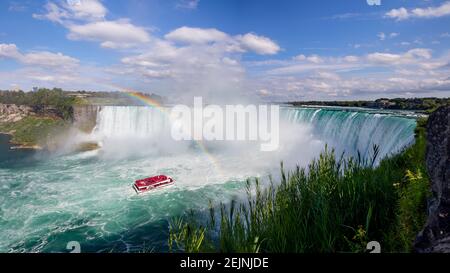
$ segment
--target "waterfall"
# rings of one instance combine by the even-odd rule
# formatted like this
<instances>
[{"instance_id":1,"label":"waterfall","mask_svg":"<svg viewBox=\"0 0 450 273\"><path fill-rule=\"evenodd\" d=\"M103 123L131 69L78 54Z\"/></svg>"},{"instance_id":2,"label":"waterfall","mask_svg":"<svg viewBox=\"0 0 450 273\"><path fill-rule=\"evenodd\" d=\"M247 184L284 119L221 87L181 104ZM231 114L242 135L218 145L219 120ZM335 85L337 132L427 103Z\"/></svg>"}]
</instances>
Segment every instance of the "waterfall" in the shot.
<instances>
[{"instance_id":1,"label":"waterfall","mask_svg":"<svg viewBox=\"0 0 450 273\"><path fill-rule=\"evenodd\" d=\"M310 125L315 138L320 140L334 148L338 154L344 152L348 155L355 156L358 152L366 158L371 156L374 144L379 146L379 158L398 152L414 141L414 130L416 126L415 119L387 113L373 113L362 110L354 110L281 107L281 119L292 123ZM97 118L97 125L94 133L104 138L139 139L151 139L155 142L170 138L170 123L168 115L156 108L131 106L106 106L101 108Z\"/></svg>"},{"instance_id":2,"label":"waterfall","mask_svg":"<svg viewBox=\"0 0 450 273\"><path fill-rule=\"evenodd\" d=\"M97 126L93 132L107 138L145 138L159 136L168 132L170 132L170 122L168 116L161 111L160 109L148 107L130 106L103 106L100 111L97 118Z\"/></svg>"},{"instance_id":3,"label":"waterfall","mask_svg":"<svg viewBox=\"0 0 450 273\"><path fill-rule=\"evenodd\" d=\"M371 156L374 144L379 146L379 158L398 152L403 148L410 144L414 141L414 132L416 125L415 119L391 114L387 114L373 113L362 110L358 111L354 110L306 108L291 108L283 108L282 114L284 118L291 122L298 123L303 123L312 125L314 134L330 145L335 148L338 153L346 152L344 153L354 156L359 152L366 158Z\"/></svg>"}]
</instances>

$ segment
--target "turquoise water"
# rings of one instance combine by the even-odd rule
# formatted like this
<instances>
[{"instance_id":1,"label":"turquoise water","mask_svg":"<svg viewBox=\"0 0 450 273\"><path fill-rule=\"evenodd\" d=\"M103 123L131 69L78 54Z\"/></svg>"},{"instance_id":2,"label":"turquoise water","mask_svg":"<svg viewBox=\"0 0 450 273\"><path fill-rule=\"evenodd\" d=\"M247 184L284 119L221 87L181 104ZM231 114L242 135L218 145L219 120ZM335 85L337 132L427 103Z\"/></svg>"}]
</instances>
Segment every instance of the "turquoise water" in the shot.
<instances>
[{"instance_id":1,"label":"turquoise water","mask_svg":"<svg viewBox=\"0 0 450 273\"><path fill-rule=\"evenodd\" d=\"M160 117L150 109L135 107L107 107L101 111L95 135L104 137L102 150L56 156L47 154L8 150L5 137L0 139L0 252L66 252L66 244L70 241L79 241L83 252L128 252L150 250L158 252L167 250L168 220L189 210L206 210L211 199L215 202L226 201L233 197L242 195L246 178L255 176L264 177L271 173L277 175L280 160L287 162L287 166L304 165L321 151L327 142L338 148L353 153L360 147L378 142L383 149L383 156L396 151L412 142L415 120L389 115L378 115L361 112L329 111L313 109L283 109L283 119L287 122L282 126L281 149L275 153L261 153L253 143L227 145L218 143L208 144L209 155L193 143L176 144L165 141L160 134L155 135L155 127L163 126ZM174 186L166 189L138 196L131 187L133 180L161 173L173 176L177 182Z\"/></svg>"},{"instance_id":2,"label":"turquoise water","mask_svg":"<svg viewBox=\"0 0 450 273\"><path fill-rule=\"evenodd\" d=\"M96 153L83 153L52 158L28 159L22 164L18 162L12 167L2 166L0 170L0 225L2 231L0 237L0 251L29 252L62 252L69 241L81 241L83 251L136 251L145 246L153 248L156 252L165 250L168 218L179 215L188 209L203 209L210 199L225 201L242 186L238 181L242 181L245 177L237 177L234 182L232 177L228 177L226 183L222 181L213 181L217 177L214 173L199 175L198 179L211 181L200 183L181 178L187 173L197 173L187 165L202 169L210 169L203 155L185 157L181 156L176 159L178 163L169 168L164 168L167 164L144 158L131 158L116 160L104 159ZM152 193L137 196L131 187L132 182L146 174L165 173L173 176L179 182L174 187ZM175 160L171 158L160 158L161 161ZM196 164L184 163L195 160Z\"/></svg>"}]
</instances>

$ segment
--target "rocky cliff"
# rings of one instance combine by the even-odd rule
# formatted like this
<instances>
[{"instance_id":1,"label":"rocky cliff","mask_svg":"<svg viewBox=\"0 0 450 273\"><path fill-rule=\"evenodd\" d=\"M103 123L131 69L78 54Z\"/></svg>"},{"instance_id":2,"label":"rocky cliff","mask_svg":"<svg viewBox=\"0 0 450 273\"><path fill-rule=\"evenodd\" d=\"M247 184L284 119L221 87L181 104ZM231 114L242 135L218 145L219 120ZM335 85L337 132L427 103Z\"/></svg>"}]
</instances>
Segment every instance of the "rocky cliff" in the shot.
<instances>
[{"instance_id":1,"label":"rocky cliff","mask_svg":"<svg viewBox=\"0 0 450 273\"><path fill-rule=\"evenodd\" d=\"M28 106L21 105L7 104L0 104L0 123L5 122L17 122L28 116L36 115L36 114L32 108Z\"/></svg>"},{"instance_id":2,"label":"rocky cliff","mask_svg":"<svg viewBox=\"0 0 450 273\"><path fill-rule=\"evenodd\" d=\"M86 105L82 106L74 106L73 111L73 122L75 127L87 133L90 133L94 128L96 124L97 116L100 106L89 105Z\"/></svg>"},{"instance_id":3,"label":"rocky cliff","mask_svg":"<svg viewBox=\"0 0 450 273\"><path fill-rule=\"evenodd\" d=\"M432 114L429 118L427 128L427 142L426 161L427 169L431 182L431 187L433 196L429 203L428 219L425 228L418 236L415 245L416 252L423 252L427 253L432 252L443 252L450 253L450 159L450 105L439 109Z\"/></svg>"},{"instance_id":4,"label":"rocky cliff","mask_svg":"<svg viewBox=\"0 0 450 273\"><path fill-rule=\"evenodd\" d=\"M33 106L10 104L0 104L0 123L17 122L27 117L32 116L44 117L58 119L63 119L63 115L59 110L52 106Z\"/></svg>"}]
</instances>

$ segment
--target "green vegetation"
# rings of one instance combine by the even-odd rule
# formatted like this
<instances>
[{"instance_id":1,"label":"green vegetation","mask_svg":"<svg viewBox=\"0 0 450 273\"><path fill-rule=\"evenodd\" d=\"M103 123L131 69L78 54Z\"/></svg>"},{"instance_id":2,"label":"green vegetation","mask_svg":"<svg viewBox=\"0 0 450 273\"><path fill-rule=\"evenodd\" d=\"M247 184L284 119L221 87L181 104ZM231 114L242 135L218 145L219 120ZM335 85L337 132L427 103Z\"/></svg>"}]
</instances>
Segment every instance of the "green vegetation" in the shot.
<instances>
[{"instance_id":1,"label":"green vegetation","mask_svg":"<svg viewBox=\"0 0 450 273\"><path fill-rule=\"evenodd\" d=\"M327 106L350 107L363 107L383 109L400 110L410 110L421 111L429 113L433 112L435 110L441 106L450 104L450 98L396 98L392 99L382 98L374 101L320 101L290 102L289 104L296 106L306 105Z\"/></svg>"},{"instance_id":2,"label":"green vegetation","mask_svg":"<svg viewBox=\"0 0 450 273\"><path fill-rule=\"evenodd\" d=\"M13 91L0 91L0 103L5 104L27 105L33 108L36 113L40 114L45 114L45 112L54 112L52 113L64 119L68 120L73 117L73 110L72 106L76 103L76 99L67 95L63 90L58 88L52 89L40 89L35 92L28 92L26 93L22 91L15 92Z\"/></svg>"},{"instance_id":3,"label":"green vegetation","mask_svg":"<svg viewBox=\"0 0 450 273\"><path fill-rule=\"evenodd\" d=\"M420 120L416 135L416 143L399 154L383 160L374 168L373 163L378 153L378 148L374 147L372 161L364 161L360 159L336 157L333 151L326 150L305 169L301 168L286 173L281 166L281 182L265 187L257 180L247 182L247 202L240 204L233 200L229 206L221 204L218 211L212 205L210 209L210 219L205 223L191 213L170 223L169 247L173 251L200 252L272 252L276 253L293 252L364 252L368 241L379 241L383 252L410 252L415 236L425 222L426 200L429 193L424 161L425 147L424 131Z\"/></svg>"},{"instance_id":4,"label":"green vegetation","mask_svg":"<svg viewBox=\"0 0 450 273\"><path fill-rule=\"evenodd\" d=\"M68 122L61 119L57 119L45 117L33 117L29 116L17 122L13 123L0 123L0 132L11 133L12 135L12 143L19 144L23 146L28 146L30 147L41 144L49 139L49 137L54 135L58 132L63 129L68 128L69 124Z\"/></svg>"}]
</instances>

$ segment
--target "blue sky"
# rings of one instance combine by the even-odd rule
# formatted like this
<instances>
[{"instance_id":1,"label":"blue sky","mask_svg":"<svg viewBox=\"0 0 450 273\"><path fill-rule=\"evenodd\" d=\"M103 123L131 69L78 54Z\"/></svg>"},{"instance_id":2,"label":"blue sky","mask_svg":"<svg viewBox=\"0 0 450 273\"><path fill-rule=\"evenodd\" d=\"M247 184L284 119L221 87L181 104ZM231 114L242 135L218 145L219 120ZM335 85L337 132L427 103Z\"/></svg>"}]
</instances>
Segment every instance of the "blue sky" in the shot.
<instances>
[{"instance_id":1,"label":"blue sky","mask_svg":"<svg viewBox=\"0 0 450 273\"><path fill-rule=\"evenodd\" d=\"M176 99L189 98L196 95L218 99L247 97L274 101L319 99L326 100L364 99L386 97L450 96L450 1L424 0L381 0L379 5L369 5L367 0L332 0L310 1L286 0L46 0L41 1L21 0L2 0L0 4L0 89L18 89L29 90L33 87L60 87L72 90L118 90L129 89L156 93Z\"/></svg>"}]
</instances>

